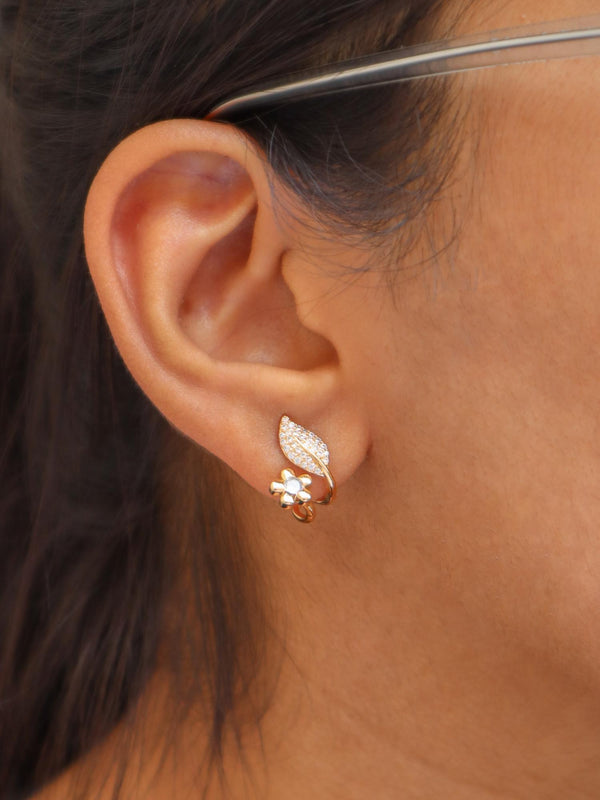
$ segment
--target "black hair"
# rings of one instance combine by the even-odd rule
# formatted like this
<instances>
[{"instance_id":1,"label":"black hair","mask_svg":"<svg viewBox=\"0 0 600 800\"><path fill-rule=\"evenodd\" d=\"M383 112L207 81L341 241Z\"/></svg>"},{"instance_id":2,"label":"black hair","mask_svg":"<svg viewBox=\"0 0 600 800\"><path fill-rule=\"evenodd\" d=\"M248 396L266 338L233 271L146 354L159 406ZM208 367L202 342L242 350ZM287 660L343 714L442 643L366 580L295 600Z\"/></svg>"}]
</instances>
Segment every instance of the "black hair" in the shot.
<instances>
[{"instance_id":1,"label":"black hair","mask_svg":"<svg viewBox=\"0 0 600 800\"><path fill-rule=\"evenodd\" d=\"M213 755L218 758L227 724L262 659L267 618L259 566L251 562L228 490L228 469L172 428L135 384L114 346L84 260L81 218L88 189L104 158L123 137L150 122L177 117L203 117L217 102L262 82L304 68L402 45L430 33L439 0L129 0L1 0L0 43L1 80L0 227L2 262L0 277L0 788L1 797L23 796L39 787L97 743L126 716L156 668L167 628L171 663L194 663L197 679L180 690L182 714L193 694L203 696ZM450 146L434 134L445 99L437 84L425 82L289 104L237 122L265 151L271 166L334 231L388 239L420 215L439 189ZM191 607L173 627L171 611L182 586L193 586Z\"/></svg>"}]
</instances>

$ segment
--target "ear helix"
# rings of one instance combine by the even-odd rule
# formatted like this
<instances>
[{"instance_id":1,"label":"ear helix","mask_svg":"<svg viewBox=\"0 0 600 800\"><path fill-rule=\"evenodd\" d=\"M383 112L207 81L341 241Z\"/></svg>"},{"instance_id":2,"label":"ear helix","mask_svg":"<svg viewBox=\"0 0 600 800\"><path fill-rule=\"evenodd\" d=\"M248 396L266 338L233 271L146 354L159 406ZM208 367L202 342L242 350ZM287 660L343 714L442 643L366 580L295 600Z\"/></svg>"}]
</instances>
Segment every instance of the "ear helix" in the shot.
<instances>
[{"instance_id":1,"label":"ear helix","mask_svg":"<svg viewBox=\"0 0 600 800\"><path fill-rule=\"evenodd\" d=\"M292 469L284 468L281 473L281 479L270 484L270 494L278 496L281 508L286 509L291 508L293 516L300 522L309 523L313 521L315 514L313 503L324 505L331 503L335 499L336 488L334 479L328 467L330 458L328 447L317 435L291 420L287 415L282 415L279 426L279 441L282 452L290 462L312 474L325 478L328 484L328 493L320 499L314 499L308 489L312 484L312 479L309 474L296 475Z\"/></svg>"}]
</instances>

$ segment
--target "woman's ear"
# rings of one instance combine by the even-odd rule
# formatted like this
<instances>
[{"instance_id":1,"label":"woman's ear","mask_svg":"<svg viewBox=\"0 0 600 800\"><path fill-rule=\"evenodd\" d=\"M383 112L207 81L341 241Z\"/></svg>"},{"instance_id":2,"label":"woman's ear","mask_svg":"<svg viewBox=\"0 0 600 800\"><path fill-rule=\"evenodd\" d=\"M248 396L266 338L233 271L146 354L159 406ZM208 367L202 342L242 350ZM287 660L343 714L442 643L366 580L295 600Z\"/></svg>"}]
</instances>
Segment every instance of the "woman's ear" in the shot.
<instances>
[{"instance_id":1,"label":"woman's ear","mask_svg":"<svg viewBox=\"0 0 600 800\"><path fill-rule=\"evenodd\" d=\"M293 295L281 266L290 249L290 229L279 224L274 202L276 183L257 147L240 131L224 124L193 120L173 120L144 127L120 143L107 158L93 182L86 203L84 231L87 260L103 311L117 346L130 372L161 413L180 431L218 456L263 494L285 464L277 439L278 422L283 413L314 431L329 444L338 482L348 477L364 459L367 443L363 419L345 389L340 360L333 343L301 322L297 309L304 298Z\"/></svg>"}]
</instances>

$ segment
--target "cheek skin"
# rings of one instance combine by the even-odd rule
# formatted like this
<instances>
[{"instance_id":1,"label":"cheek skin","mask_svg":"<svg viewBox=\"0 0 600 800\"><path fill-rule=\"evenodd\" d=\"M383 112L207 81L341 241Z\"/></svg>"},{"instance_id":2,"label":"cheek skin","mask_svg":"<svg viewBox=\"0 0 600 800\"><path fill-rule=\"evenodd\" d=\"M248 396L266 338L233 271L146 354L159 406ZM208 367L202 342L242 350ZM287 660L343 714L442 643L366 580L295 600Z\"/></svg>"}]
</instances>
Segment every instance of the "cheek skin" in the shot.
<instances>
[{"instance_id":1,"label":"cheek skin","mask_svg":"<svg viewBox=\"0 0 600 800\"><path fill-rule=\"evenodd\" d=\"M459 209L461 226L456 245L418 279L397 284L395 307L381 320L377 338L393 342L385 360L370 363L376 374L364 378L385 388L373 401L381 423L374 450L383 455L381 474L394 474L394 503L383 503L375 527L394 518L404 546L414 549L440 606L460 602L460 613L478 619L485 608L486 623L544 659L600 683L600 228L600 164L599 59L542 64L472 75L463 82L471 102L464 158L439 210Z\"/></svg>"},{"instance_id":2,"label":"cheek skin","mask_svg":"<svg viewBox=\"0 0 600 800\"><path fill-rule=\"evenodd\" d=\"M457 77L457 87L468 102L461 138L466 143L454 175L435 206L420 248L397 265L397 281L393 293L375 270L340 275L340 270L374 261L357 248L330 242L331 234L304 242L295 254L316 298L309 306L321 332L334 342L352 392L372 422L372 450L364 469L343 489L347 496L358 498L352 524L343 529L344 563L355 574L370 575L394 613L396 638L403 638L402 667L405 673L416 641L426 642L426 657L448 662L448 652L456 652L456 673L464 672L463 644L473 659L472 643L500 686L534 675L536 684L551 671L558 681L600 689L600 293L600 178L599 57L484 70ZM450 247L431 260L431 236L443 247L456 219L458 235ZM519 23L515 16L495 21L495 27ZM556 5L558 17L578 11ZM386 643L377 642L373 652L383 652ZM414 674L426 674L421 663Z\"/></svg>"}]
</instances>

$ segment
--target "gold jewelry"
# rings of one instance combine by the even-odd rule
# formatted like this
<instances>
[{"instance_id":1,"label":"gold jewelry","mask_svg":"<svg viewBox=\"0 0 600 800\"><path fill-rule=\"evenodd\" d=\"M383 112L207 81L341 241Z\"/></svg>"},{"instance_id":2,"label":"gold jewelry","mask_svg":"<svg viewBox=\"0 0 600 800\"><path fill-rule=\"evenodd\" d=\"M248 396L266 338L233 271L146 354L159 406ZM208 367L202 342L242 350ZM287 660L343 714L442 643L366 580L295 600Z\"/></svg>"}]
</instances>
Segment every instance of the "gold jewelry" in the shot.
<instances>
[{"instance_id":1,"label":"gold jewelry","mask_svg":"<svg viewBox=\"0 0 600 800\"><path fill-rule=\"evenodd\" d=\"M312 483L312 479L309 474L296 475L292 469L286 468L281 471L281 481L273 481L270 485L270 494L279 496L280 506L285 509L291 508L293 516L302 523L309 523L314 519L315 511L312 504L329 504L334 500L336 491L335 481L328 467L330 456L327 446L317 435L291 420L287 415L282 415L279 426L279 442L282 451L289 461L311 473L325 478L329 487L327 495L320 499L313 499L309 489Z\"/></svg>"}]
</instances>

